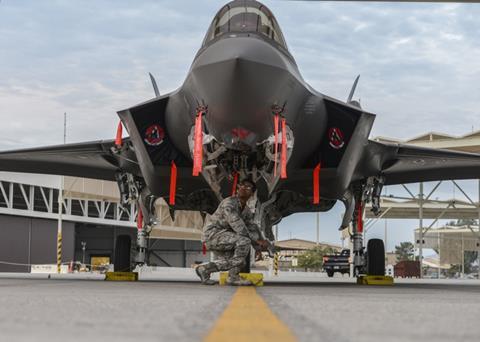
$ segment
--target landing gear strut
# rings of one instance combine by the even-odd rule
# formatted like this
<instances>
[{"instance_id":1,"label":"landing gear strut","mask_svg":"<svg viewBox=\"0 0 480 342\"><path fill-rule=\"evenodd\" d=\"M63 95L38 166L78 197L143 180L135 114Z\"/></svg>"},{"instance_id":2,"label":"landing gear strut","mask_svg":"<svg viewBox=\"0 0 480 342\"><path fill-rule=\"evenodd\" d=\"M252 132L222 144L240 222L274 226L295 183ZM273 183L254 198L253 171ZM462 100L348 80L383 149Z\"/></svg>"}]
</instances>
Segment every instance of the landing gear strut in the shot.
<instances>
[{"instance_id":1,"label":"landing gear strut","mask_svg":"<svg viewBox=\"0 0 480 342\"><path fill-rule=\"evenodd\" d=\"M357 277L363 274L375 276L385 276L385 251L383 241L379 239L372 239L368 241L367 248L365 252L363 233L363 219L366 202L372 202L372 211L377 215L380 211L380 204L379 199L383 183L383 178L377 177L368 179L366 183L356 186L353 190L355 205L352 222L352 233L351 237L353 246L353 275Z\"/></svg>"},{"instance_id":2,"label":"landing gear strut","mask_svg":"<svg viewBox=\"0 0 480 342\"><path fill-rule=\"evenodd\" d=\"M124 172L120 172L116 174L116 178L121 196L121 205L123 206L130 205L130 203L136 203L137 211L137 228L136 251L134 259L135 265L143 265L146 263L146 259L148 244L148 240L152 227L156 224L155 205L156 198L141 181L137 179L131 174Z\"/></svg>"}]
</instances>

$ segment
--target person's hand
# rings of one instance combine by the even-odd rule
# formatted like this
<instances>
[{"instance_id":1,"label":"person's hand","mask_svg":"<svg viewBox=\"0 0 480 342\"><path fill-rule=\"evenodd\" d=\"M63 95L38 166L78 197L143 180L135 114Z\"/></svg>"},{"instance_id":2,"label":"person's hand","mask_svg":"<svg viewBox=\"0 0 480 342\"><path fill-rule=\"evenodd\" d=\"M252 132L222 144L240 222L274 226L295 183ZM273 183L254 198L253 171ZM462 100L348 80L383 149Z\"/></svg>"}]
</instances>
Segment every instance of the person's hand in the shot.
<instances>
[{"instance_id":1,"label":"person's hand","mask_svg":"<svg viewBox=\"0 0 480 342\"><path fill-rule=\"evenodd\" d=\"M256 250L255 253L255 261L259 261L263 260L263 256L261 251L260 250Z\"/></svg>"},{"instance_id":2,"label":"person's hand","mask_svg":"<svg viewBox=\"0 0 480 342\"><path fill-rule=\"evenodd\" d=\"M266 250L268 248L269 244L270 243L266 240L258 240L255 242L259 245L262 250Z\"/></svg>"}]
</instances>

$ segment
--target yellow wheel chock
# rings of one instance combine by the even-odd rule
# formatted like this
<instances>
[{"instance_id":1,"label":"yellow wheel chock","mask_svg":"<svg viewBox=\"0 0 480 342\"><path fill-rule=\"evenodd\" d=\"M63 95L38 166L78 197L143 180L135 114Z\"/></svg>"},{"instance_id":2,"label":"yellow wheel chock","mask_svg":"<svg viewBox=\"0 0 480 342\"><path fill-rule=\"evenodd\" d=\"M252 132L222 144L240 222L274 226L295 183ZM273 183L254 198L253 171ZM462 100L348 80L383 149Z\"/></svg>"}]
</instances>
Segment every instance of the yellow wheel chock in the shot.
<instances>
[{"instance_id":1,"label":"yellow wheel chock","mask_svg":"<svg viewBox=\"0 0 480 342\"><path fill-rule=\"evenodd\" d=\"M374 276L364 275L362 276L357 277L357 284L364 285L368 285L387 286L391 286L395 283L393 277L389 276Z\"/></svg>"},{"instance_id":2,"label":"yellow wheel chock","mask_svg":"<svg viewBox=\"0 0 480 342\"><path fill-rule=\"evenodd\" d=\"M262 286L264 285L263 280L263 274L261 273L239 273L240 277L243 279L249 280L254 286ZM226 285L227 278L228 276L228 272L221 272L219 276L219 285Z\"/></svg>"},{"instance_id":3,"label":"yellow wheel chock","mask_svg":"<svg viewBox=\"0 0 480 342\"><path fill-rule=\"evenodd\" d=\"M136 272L106 272L106 275L105 280L108 281L137 281L138 279L138 273Z\"/></svg>"}]
</instances>

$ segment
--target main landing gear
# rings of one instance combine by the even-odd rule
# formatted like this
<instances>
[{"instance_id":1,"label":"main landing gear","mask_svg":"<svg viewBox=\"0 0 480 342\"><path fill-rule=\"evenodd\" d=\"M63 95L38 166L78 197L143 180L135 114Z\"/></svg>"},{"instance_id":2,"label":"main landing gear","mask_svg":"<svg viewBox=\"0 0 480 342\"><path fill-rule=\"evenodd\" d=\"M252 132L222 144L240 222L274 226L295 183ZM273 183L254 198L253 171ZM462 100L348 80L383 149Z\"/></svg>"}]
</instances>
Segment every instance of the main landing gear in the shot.
<instances>
[{"instance_id":1,"label":"main landing gear","mask_svg":"<svg viewBox=\"0 0 480 342\"><path fill-rule=\"evenodd\" d=\"M146 264L147 258L148 239L152 228L155 224L156 215L155 214L155 202L157 198L153 195L143 183L130 174L126 173L117 173L116 178L121 196L121 205L124 207L128 205L135 204L137 209L137 233L136 244L132 247L132 242L130 236L122 235L117 237L115 249L115 254L114 267L116 271L129 271L135 268L135 266L141 266Z\"/></svg>"},{"instance_id":2,"label":"main landing gear","mask_svg":"<svg viewBox=\"0 0 480 342\"><path fill-rule=\"evenodd\" d=\"M351 237L353 248L353 270L354 276L358 278L358 283L367 284L388 285L393 284L393 279L389 277L385 277L385 251L384 242L379 239L370 239L367 244L367 248L365 251L363 232L363 219L365 207L365 203L372 202L372 210L376 215L380 212L379 199L384 179L375 177L367 180L367 182L354 186L352 190L355 207L352 219L352 230Z\"/></svg>"}]
</instances>

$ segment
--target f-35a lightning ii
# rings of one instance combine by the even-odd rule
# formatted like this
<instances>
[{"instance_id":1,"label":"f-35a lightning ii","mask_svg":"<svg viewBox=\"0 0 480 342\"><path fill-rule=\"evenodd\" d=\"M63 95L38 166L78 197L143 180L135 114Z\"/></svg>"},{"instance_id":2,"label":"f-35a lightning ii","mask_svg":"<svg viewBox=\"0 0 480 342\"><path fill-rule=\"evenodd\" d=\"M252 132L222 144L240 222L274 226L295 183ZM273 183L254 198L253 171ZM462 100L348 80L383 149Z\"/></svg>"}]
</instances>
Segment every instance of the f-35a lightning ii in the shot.
<instances>
[{"instance_id":1,"label":"f-35a lightning ii","mask_svg":"<svg viewBox=\"0 0 480 342\"><path fill-rule=\"evenodd\" d=\"M117 113L121 119L117 139L6 152L0 153L0 170L65 175L118 181L122 203L136 202L140 209L137 262L144 263L147 236L155 219L154 202L161 197L169 204L172 213L177 210L194 210L212 214L223 198L231 195L239 177L250 176L257 184L257 217L266 236L273 240L270 227L292 213L327 211L340 199L346 208L340 229L352 225L352 234L355 272L378 275L384 273L384 246L374 239L366 253L363 245L362 218L365 203L371 201L374 212L380 212L379 199L383 185L450 179L476 179L480 173L480 155L375 142L368 139L376 115L363 110L353 98L355 83L346 102L319 93L304 81L275 18L269 9L259 2L251 0L235 0L221 8L210 26L183 85L169 94L160 95L152 77L157 97ZM121 138L122 124L130 134L128 138Z\"/></svg>"}]
</instances>

